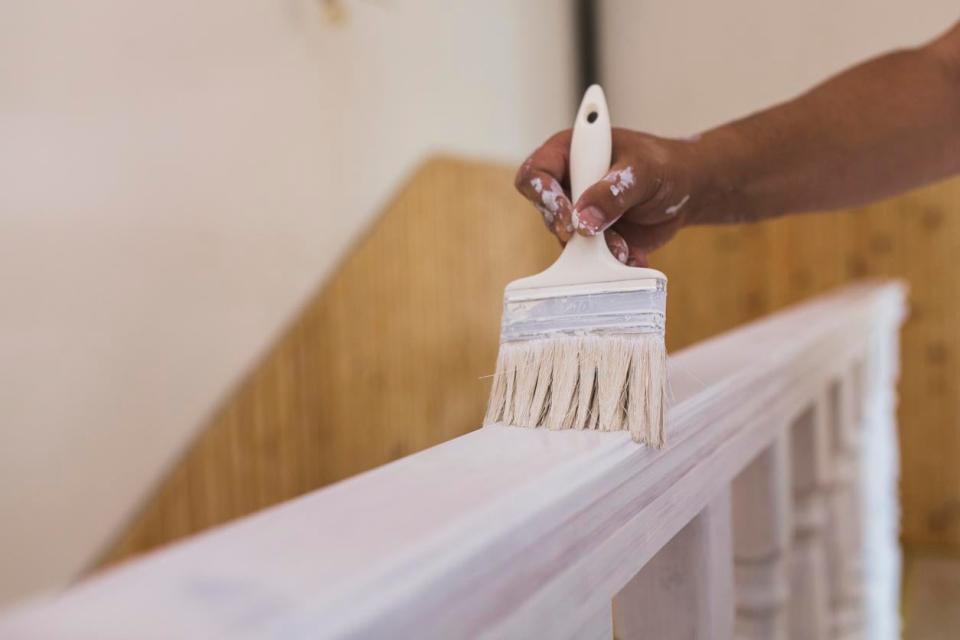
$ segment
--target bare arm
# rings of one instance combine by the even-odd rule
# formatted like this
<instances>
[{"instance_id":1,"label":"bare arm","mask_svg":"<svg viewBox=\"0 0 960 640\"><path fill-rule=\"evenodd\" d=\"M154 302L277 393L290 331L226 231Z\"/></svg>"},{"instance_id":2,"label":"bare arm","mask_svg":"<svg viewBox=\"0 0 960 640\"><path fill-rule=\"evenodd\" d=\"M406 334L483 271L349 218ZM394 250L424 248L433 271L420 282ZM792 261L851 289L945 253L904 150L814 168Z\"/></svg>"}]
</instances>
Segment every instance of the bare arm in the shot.
<instances>
[{"instance_id":1,"label":"bare arm","mask_svg":"<svg viewBox=\"0 0 960 640\"><path fill-rule=\"evenodd\" d=\"M715 211L701 210L698 221L709 222L763 218L779 214L836 208L867 202L960 172L960 24L925 47L891 53L861 64L829 80L796 99L708 132L701 138L706 154L714 158L713 173L719 190Z\"/></svg>"},{"instance_id":2,"label":"bare arm","mask_svg":"<svg viewBox=\"0 0 960 640\"><path fill-rule=\"evenodd\" d=\"M615 129L613 166L609 175L586 191L575 204L554 196L566 179L566 149L569 145L569 132L560 132L534 153L517 174L517 187L553 219L551 228L564 241L573 230L588 236L606 230L613 253L633 264L645 264L647 253L664 243L683 225L754 221L784 214L843 207L862 203L960 173L960 24L925 46L884 55L847 70L797 98L717 128L691 140L672 140L623 129ZM551 188L555 191L547 203L543 197Z\"/></svg>"}]
</instances>

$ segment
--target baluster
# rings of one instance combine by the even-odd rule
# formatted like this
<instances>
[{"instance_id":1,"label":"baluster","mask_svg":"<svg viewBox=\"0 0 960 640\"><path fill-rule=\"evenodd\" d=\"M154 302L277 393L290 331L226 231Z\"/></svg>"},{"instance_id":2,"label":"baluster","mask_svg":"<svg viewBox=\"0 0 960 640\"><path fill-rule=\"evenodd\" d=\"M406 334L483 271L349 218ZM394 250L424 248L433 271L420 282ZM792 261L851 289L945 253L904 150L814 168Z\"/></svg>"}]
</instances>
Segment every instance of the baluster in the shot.
<instances>
[{"instance_id":1,"label":"baluster","mask_svg":"<svg viewBox=\"0 0 960 640\"><path fill-rule=\"evenodd\" d=\"M828 396L830 425L832 436L832 477L829 485L828 558L830 570L830 593L832 638L852 638L861 636L863 625L863 570L861 521L862 515L861 504L859 454L860 450L860 422L856 405L859 401L855 373L852 369L847 376L831 385Z\"/></svg>"},{"instance_id":2,"label":"baluster","mask_svg":"<svg viewBox=\"0 0 960 640\"><path fill-rule=\"evenodd\" d=\"M849 407L853 421L856 426L858 431L862 430L862 426L865 416L865 407L864 409L866 379L864 359L860 358L855 360L851 368L849 382L850 395L848 397L850 403Z\"/></svg>"},{"instance_id":3,"label":"baluster","mask_svg":"<svg viewBox=\"0 0 960 640\"><path fill-rule=\"evenodd\" d=\"M863 508L861 528L861 539L864 551L864 579L863 583L864 635L874 640L893 640L901 637L900 603L901 565L902 558L899 542L898 468L899 457L896 421L896 380L899 369L899 346L897 330L902 318L902 310L895 310L891 304L884 313L875 315L875 322L868 348L855 372L854 380L859 383L862 437L861 442L863 464L860 488Z\"/></svg>"},{"instance_id":4,"label":"baluster","mask_svg":"<svg viewBox=\"0 0 960 640\"><path fill-rule=\"evenodd\" d=\"M781 640L788 637L787 601L789 593L788 554L793 533L791 512L789 435L784 432L736 478L733 484L733 527L734 569L736 588L736 605L735 634L737 638L764 640Z\"/></svg>"},{"instance_id":5,"label":"baluster","mask_svg":"<svg viewBox=\"0 0 960 640\"><path fill-rule=\"evenodd\" d=\"M615 597L613 612L615 636L618 640L648 639L725 640L733 637L733 581L730 492L728 487L673 538Z\"/></svg>"},{"instance_id":6,"label":"baluster","mask_svg":"<svg viewBox=\"0 0 960 640\"><path fill-rule=\"evenodd\" d=\"M821 640L829 637L830 624L829 589L826 560L825 530L827 519L826 489L829 481L830 444L826 396L821 394L812 405L799 416L790 429L794 535L790 559L790 595L789 617L791 637L798 640Z\"/></svg>"}]
</instances>

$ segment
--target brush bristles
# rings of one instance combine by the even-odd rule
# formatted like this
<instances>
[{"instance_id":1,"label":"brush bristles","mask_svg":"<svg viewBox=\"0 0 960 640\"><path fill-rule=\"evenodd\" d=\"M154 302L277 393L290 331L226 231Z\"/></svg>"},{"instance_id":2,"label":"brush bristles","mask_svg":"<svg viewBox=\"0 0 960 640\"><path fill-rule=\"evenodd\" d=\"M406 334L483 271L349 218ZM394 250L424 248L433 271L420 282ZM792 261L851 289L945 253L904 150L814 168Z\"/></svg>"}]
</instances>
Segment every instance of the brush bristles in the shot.
<instances>
[{"instance_id":1,"label":"brush bristles","mask_svg":"<svg viewBox=\"0 0 960 640\"><path fill-rule=\"evenodd\" d=\"M633 440L660 447L663 443L663 419L666 406L666 356L663 336L655 333L620 336L585 336L509 342L501 344L485 424L499 423L528 427L546 427L552 429L593 429L605 431L629 430Z\"/></svg>"}]
</instances>

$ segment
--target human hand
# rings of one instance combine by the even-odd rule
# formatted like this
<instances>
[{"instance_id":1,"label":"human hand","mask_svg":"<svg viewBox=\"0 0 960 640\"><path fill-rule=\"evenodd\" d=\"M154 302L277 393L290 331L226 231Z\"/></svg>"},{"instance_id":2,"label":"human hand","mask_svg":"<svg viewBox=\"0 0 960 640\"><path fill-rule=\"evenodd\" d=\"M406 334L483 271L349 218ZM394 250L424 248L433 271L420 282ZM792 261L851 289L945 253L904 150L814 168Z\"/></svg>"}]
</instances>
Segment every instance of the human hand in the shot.
<instances>
[{"instance_id":1,"label":"human hand","mask_svg":"<svg viewBox=\"0 0 960 640\"><path fill-rule=\"evenodd\" d=\"M604 233L609 249L618 260L632 266L646 266L648 254L668 241L688 222L705 189L705 172L697 155L695 140L671 140L616 127L612 133L612 166L605 177L588 188L574 204L569 195L569 153L572 130L561 131L549 139L526 160L517 172L515 183L517 188L541 213L547 228L565 244L575 232L587 236Z\"/></svg>"}]
</instances>

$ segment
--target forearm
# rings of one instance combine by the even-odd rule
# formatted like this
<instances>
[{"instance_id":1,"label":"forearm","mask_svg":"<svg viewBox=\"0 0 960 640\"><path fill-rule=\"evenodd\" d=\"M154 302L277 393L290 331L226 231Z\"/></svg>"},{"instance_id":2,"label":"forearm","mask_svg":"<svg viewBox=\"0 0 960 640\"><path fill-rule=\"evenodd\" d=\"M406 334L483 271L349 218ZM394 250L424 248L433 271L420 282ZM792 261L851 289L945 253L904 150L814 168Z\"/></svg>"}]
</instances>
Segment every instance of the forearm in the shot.
<instances>
[{"instance_id":1,"label":"forearm","mask_svg":"<svg viewBox=\"0 0 960 640\"><path fill-rule=\"evenodd\" d=\"M960 25L927 47L892 53L854 67L793 100L710 131L691 144L691 151L702 159L710 188L689 216L689 223L710 223L755 220L783 214L851 206L880 198L960 172L960 30Z\"/></svg>"}]
</instances>

